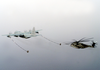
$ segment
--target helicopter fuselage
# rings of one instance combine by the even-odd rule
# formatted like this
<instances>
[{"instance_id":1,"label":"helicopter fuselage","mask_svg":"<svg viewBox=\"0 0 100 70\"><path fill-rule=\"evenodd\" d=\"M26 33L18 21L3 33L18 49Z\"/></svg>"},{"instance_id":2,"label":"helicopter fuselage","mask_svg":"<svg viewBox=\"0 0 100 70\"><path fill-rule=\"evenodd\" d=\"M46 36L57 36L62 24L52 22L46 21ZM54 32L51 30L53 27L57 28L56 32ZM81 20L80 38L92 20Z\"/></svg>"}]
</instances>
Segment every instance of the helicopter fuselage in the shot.
<instances>
[{"instance_id":1,"label":"helicopter fuselage","mask_svg":"<svg viewBox=\"0 0 100 70\"><path fill-rule=\"evenodd\" d=\"M83 49L88 47L92 47L94 46L84 44L82 43L77 43L75 42L71 44L71 46L79 49Z\"/></svg>"}]
</instances>

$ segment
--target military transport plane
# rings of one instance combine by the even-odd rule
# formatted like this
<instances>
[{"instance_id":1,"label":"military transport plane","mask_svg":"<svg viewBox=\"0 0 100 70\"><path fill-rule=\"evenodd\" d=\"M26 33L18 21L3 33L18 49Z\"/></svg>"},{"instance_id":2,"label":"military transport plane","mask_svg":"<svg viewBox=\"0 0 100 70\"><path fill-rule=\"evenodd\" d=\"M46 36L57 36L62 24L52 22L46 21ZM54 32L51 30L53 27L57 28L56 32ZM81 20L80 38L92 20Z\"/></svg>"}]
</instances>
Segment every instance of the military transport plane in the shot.
<instances>
[{"instance_id":1,"label":"military transport plane","mask_svg":"<svg viewBox=\"0 0 100 70\"><path fill-rule=\"evenodd\" d=\"M29 32L25 31L24 32L16 31L15 30L14 34L10 33L8 35L4 35L2 36L6 36L10 38L11 38L11 36L24 38L27 39L33 37L40 36L39 32L37 32L41 30L36 30L36 32L34 27L33 26L33 30L29 30Z\"/></svg>"}]
</instances>

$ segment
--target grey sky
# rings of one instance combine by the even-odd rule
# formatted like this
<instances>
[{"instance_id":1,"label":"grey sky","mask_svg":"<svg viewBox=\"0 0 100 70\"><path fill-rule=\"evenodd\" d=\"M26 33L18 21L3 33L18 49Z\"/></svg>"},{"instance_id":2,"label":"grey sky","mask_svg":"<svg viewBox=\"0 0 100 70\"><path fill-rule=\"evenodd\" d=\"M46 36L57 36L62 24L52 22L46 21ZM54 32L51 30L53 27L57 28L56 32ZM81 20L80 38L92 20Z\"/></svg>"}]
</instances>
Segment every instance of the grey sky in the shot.
<instances>
[{"instance_id":1,"label":"grey sky","mask_svg":"<svg viewBox=\"0 0 100 70\"><path fill-rule=\"evenodd\" d=\"M100 15L100 4L99 6L100 1L98 0L79 0L81 1L75 0L70 0L72 1L66 0L48 0L50 1L42 0L43 1L37 0L24 0L8 0L10 1L5 0L4 1L0 1L0 22L1 26L0 27L0 31L1 35L6 34L10 33L9 32L22 31L27 30L27 31L35 27L36 30L43 29L40 32L43 36L48 38L58 43L62 43L62 45L60 46L49 41L45 39L40 36L38 37L34 37L29 39L13 38L19 45L25 49L30 51L28 54L13 43L9 38L2 36L0 36L0 70L100 70L100 45L99 46L100 40L100 27L100 19L99 21ZM95 38L93 40L98 42L98 44L96 48L76 49L68 45L64 45L63 42L70 42L74 39L78 40L84 37L91 38L91 37ZM87 44L91 44L91 42L90 42Z\"/></svg>"}]
</instances>

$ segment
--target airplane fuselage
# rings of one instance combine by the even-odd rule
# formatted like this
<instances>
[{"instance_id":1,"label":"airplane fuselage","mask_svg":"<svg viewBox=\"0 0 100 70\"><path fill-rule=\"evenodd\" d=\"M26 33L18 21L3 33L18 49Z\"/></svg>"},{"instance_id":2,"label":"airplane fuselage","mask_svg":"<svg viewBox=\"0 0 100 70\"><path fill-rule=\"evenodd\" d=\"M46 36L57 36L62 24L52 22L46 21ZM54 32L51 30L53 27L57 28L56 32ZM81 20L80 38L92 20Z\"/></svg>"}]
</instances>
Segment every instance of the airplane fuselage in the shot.
<instances>
[{"instance_id":1,"label":"airplane fuselage","mask_svg":"<svg viewBox=\"0 0 100 70\"><path fill-rule=\"evenodd\" d=\"M19 35L19 37L27 39L31 37L26 37L23 35Z\"/></svg>"}]
</instances>

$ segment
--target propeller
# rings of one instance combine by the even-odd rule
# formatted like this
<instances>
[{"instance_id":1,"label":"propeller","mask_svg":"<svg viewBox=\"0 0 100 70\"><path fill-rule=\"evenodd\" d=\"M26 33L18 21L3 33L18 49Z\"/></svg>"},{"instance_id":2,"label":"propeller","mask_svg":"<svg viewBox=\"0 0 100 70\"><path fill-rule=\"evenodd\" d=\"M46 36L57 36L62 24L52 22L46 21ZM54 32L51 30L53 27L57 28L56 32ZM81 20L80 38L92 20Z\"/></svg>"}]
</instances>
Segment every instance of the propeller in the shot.
<instances>
[{"instance_id":1,"label":"propeller","mask_svg":"<svg viewBox=\"0 0 100 70\"><path fill-rule=\"evenodd\" d=\"M91 44L92 44L92 46L96 47L94 46L98 45L97 41L94 42L93 40Z\"/></svg>"},{"instance_id":2,"label":"propeller","mask_svg":"<svg viewBox=\"0 0 100 70\"><path fill-rule=\"evenodd\" d=\"M85 39L85 37L81 39L77 42L86 42L91 41L88 39L94 39L92 38Z\"/></svg>"}]
</instances>

